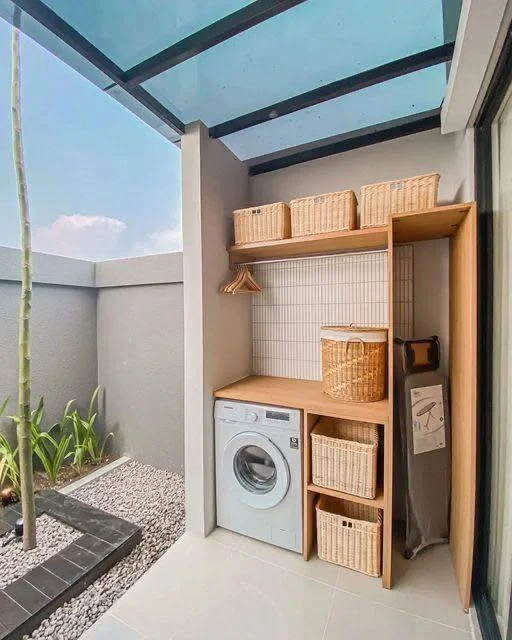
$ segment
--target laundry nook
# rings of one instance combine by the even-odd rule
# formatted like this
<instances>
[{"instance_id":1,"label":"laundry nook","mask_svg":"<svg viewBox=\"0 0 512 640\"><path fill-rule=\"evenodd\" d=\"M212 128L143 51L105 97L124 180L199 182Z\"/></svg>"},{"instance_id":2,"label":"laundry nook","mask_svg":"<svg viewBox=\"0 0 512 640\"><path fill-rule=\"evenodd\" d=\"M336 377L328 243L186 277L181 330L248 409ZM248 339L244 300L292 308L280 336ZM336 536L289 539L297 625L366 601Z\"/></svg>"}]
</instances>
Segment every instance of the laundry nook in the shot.
<instances>
[{"instance_id":1,"label":"laundry nook","mask_svg":"<svg viewBox=\"0 0 512 640\"><path fill-rule=\"evenodd\" d=\"M134 175L123 194L128 205L138 195L145 205L129 227L104 211L60 217L76 226L101 225L102 237L169 254L93 262L75 260L69 273L54 275L65 263L36 255L37 289L50 296L58 284L89 295L87 363L94 379L106 392L90 401L87 423L79 402L64 409L70 437L105 413L105 438L121 457L141 457L118 470L120 507L111 504L113 525L131 531L134 550L108 530L100 548L110 559L109 534L117 541L124 588L114 578L100 583L94 566L85 570L98 603L75 636L95 640L512 640L512 425L511 408L512 353L510 288L512 265L512 0L173 0L88 0L0 0L0 15L12 30L43 45L133 114L146 135L165 137L162 157L150 168L145 145L132 152L147 172L146 183ZM0 639L22 640L23 624L39 638L57 628L40 605L7 626L3 606L25 578L0 587ZM168 146L179 156L177 202L168 203L157 177L166 185ZM0 248L0 294L22 284L11 264L14 249ZM153 194L163 200L168 222L141 230L155 206ZM0 458L0 480L18 450L0 437L6 463ZM51 358L36 383L59 387L46 373L59 368ZM132 517L137 494L141 512L134 530L117 520ZM9 504L6 532L17 526L17 507ZM107 192L116 182L91 163ZM67 607L58 592L52 601L52 616ZM62 307L44 300L51 322ZM116 165L124 167L127 155L114 145ZM56 449L56 428L40 440ZM72 345L84 322L62 339ZM158 475L172 463L178 479ZM45 103L35 100L37 114L46 116ZM11 405L0 397L4 422ZM73 598L77 573L65 593ZM6 351L17 341L6 332ZM3 500L16 497L15 482ZM6 380L17 364L5 364Z\"/></svg>"}]
</instances>

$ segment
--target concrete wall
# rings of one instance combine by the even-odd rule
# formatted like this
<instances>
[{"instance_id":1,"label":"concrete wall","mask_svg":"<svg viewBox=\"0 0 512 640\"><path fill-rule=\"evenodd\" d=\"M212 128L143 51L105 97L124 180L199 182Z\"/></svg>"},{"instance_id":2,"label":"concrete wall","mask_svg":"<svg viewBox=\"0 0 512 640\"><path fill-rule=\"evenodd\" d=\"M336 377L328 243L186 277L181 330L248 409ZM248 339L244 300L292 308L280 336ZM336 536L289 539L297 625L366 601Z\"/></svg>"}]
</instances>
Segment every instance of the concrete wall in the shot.
<instances>
[{"instance_id":1,"label":"concrete wall","mask_svg":"<svg viewBox=\"0 0 512 640\"><path fill-rule=\"evenodd\" d=\"M33 404L43 394L46 402L48 424L59 420L67 400L75 397L80 407L87 408L91 394L99 382L105 389L103 420L115 434L113 449L120 454L128 454L152 465L183 473L183 291L182 254L168 254L96 263L36 253L34 257L33 317L32 332ZM6 395L12 398L6 413L15 413L17 393L17 358L20 251L0 247L0 403ZM4 420L0 428L14 436L9 421Z\"/></svg>"},{"instance_id":2,"label":"concrete wall","mask_svg":"<svg viewBox=\"0 0 512 640\"><path fill-rule=\"evenodd\" d=\"M104 262L96 264L96 279L98 290L98 381L105 389L105 421L109 429L114 431L114 448L117 453L129 455L157 467L183 473L183 290L181 253Z\"/></svg>"},{"instance_id":3,"label":"concrete wall","mask_svg":"<svg viewBox=\"0 0 512 640\"><path fill-rule=\"evenodd\" d=\"M209 139L207 127L197 123L190 126L182 140L182 180L184 249L185 377L185 472L187 529L206 536L215 525L214 435L213 420L213 390L249 374L251 369L250 301L244 296L226 296L219 293L219 288L230 276L226 247L232 236L231 212L249 201L249 185L247 169L219 140Z\"/></svg>"},{"instance_id":4,"label":"concrete wall","mask_svg":"<svg viewBox=\"0 0 512 640\"><path fill-rule=\"evenodd\" d=\"M75 397L79 406L86 408L97 381L96 308L96 292L93 287L94 279L94 264L34 253L33 315L32 328L32 400L35 405L41 395L45 397L47 422L51 424L60 419L67 401ZM20 258L17 250L0 247L0 402L8 395L11 399L5 414L16 413L18 370L18 312L21 287L17 276ZM4 433L13 433L12 426L4 419L2 429Z\"/></svg>"}]
</instances>

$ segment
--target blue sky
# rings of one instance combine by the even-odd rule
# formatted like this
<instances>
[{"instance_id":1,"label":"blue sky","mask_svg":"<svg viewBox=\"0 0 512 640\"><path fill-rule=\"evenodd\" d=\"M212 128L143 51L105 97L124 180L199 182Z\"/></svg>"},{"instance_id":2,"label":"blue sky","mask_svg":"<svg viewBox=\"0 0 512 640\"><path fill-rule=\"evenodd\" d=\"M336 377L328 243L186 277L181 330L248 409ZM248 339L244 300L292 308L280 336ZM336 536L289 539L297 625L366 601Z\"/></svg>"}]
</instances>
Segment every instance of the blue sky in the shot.
<instances>
[{"instance_id":1,"label":"blue sky","mask_svg":"<svg viewBox=\"0 0 512 640\"><path fill-rule=\"evenodd\" d=\"M140 120L125 108L22 33L22 110L25 153L34 249L73 257L97 260L179 250L181 246L180 150ZM0 19L0 81L0 245L19 247L18 210L11 147L10 92L11 26Z\"/></svg>"}]
</instances>

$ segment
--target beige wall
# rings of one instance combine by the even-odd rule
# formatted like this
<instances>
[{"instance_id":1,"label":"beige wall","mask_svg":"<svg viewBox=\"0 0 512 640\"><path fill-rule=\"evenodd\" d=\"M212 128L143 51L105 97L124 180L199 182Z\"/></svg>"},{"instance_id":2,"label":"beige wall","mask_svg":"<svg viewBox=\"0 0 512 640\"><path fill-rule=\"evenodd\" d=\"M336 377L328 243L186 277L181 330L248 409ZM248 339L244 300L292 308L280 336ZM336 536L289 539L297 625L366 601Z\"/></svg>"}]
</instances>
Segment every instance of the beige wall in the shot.
<instances>
[{"instance_id":1,"label":"beige wall","mask_svg":"<svg viewBox=\"0 0 512 640\"><path fill-rule=\"evenodd\" d=\"M472 159L471 134L458 133L442 136L439 130L433 130L335 155L252 177L250 181L251 204L256 205L345 189L352 189L359 197L359 189L362 185L430 172L439 172L441 176L439 195L440 203L447 203L472 198Z\"/></svg>"},{"instance_id":2,"label":"beige wall","mask_svg":"<svg viewBox=\"0 0 512 640\"><path fill-rule=\"evenodd\" d=\"M184 252L184 306L185 326L184 339L185 361L185 468L187 529L206 536L215 525L214 426L213 421L213 393L215 389L250 374L251 366L250 302L245 296L222 296L218 289L230 276L226 248L232 236L231 211L247 204L249 197L247 168L218 140L209 139L207 127L198 123L190 126L182 140L182 184Z\"/></svg>"}]
</instances>

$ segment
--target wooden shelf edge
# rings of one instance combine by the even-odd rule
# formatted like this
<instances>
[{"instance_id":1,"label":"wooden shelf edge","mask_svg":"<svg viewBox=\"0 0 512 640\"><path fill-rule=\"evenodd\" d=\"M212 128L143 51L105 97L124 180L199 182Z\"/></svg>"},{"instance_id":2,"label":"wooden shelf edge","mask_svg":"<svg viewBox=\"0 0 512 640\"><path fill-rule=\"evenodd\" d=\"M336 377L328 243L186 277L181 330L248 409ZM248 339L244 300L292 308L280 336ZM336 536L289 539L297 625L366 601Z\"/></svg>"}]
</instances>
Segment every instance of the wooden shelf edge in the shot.
<instances>
[{"instance_id":1,"label":"wooden shelf edge","mask_svg":"<svg viewBox=\"0 0 512 640\"><path fill-rule=\"evenodd\" d=\"M352 231L334 232L289 238L282 240L235 245L228 248L231 264L246 263L267 259L285 259L318 255L327 255L349 251L374 250L387 247L387 226L368 228L369 229L357 229Z\"/></svg>"},{"instance_id":2,"label":"wooden shelf edge","mask_svg":"<svg viewBox=\"0 0 512 640\"><path fill-rule=\"evenodd\" d=\"M376 496L375 499L370 499L319 486L312 483L308 483L307 488L308 492L331 496L332 497L375 507L384 510L384 494L382 488L377 488Z\"/></svg>"},{"instance_id":3,"label":"wooden shelf edge","mask_svg":"<svg viewBox=\"0 0 512 640\"><path fill-rule=\"evenodd\" d=\"M214 391L214 397L238 401L252 402L261 404L300 409L309 414L366 422L385 426L389 423L390 407L388 399L380 401L368 403L346 402L334 399L324 394L321 389L321 383L316 381L253 375L242 379L230 385Z\"/></svg>"}]
</instances>

